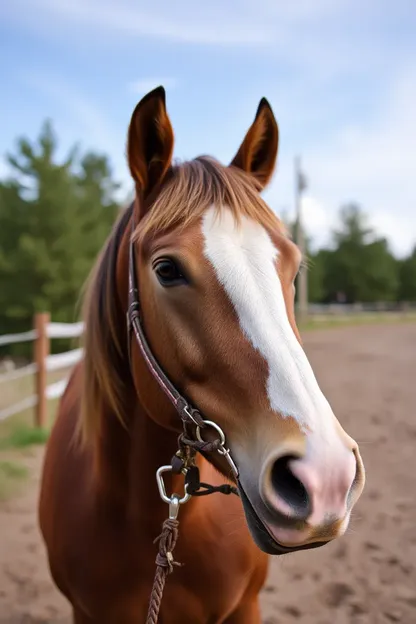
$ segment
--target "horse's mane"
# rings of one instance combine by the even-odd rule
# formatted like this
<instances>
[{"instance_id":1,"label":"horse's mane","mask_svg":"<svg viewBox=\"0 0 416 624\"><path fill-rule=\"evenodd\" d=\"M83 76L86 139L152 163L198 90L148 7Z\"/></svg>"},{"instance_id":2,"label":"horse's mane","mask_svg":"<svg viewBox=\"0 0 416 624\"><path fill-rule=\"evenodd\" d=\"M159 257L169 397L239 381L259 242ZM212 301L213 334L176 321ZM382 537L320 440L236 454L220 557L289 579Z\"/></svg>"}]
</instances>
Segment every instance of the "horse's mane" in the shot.
<instances>
[{"instance_id":1,"label":"horse's mane","mask_svg":"<svg viewBox=\"0 0 416 624\"><path fill-rule=\"evenodd\" d=\"M123 336L127 340L125 329L125 311L121 310L116 290L116 266L120 243L133 210L134 204L123 211L106 243L88 280L83 312L85 325L84 342L83 383L80 420L78 429L84 442L99 434L102 415L105 410L113 412L122 423L125 410L126 383L131 381L127 358L126 344L120 342ZM225 167L210 157L200 157L194 160L175 165L170 178L162 188L151 209L138 225L133 237L140 244L146 236L154 235L173 228L185 227L198 220L210 206L215 206L220 214L225 207L231 210L237 222L244 215L270 228L282 228L282 224L260 196L259 189L253 177L234 167Z\"/></svg>"},{"instance_id":2,"label":"horse's mane","mask_svg":"<svg viewBox=\"0 0 416 624\"><path fill-rule=\"evenodd\" d=\"M130 378L126 356L125 345L121 345L120 325L125 319L118 300L116 285L116 268L118 254L122 238L133 211L134 203L124 209L119 216L107 241L100 254L87 282L83 306L83 318L85 325L83 337L84 358L82 363L83 375L80 416L77 431L84 443L90 439L99 431L102 413L105 409L113 411L121 421L122 419L125 384Z\"/></svg>"},{"instance_id":3,"label":"horse's mane","mask_svg":"<svg viewBox=\"0 0 416 624\"><path fill-rule=\"evenodd\" d=\"M280 223L276 216L259 194L261 188L254 177L235 167L225 167L213 158L208 156L201 156L193 160L178 164L173 169L173 174L169 180L162 189L147 216L137 228L135 234L135 239L141 241L147 236L175 228L186 227L199 220L207 209L211 206L215 206L219 213L225 208L230 209L238 224L242 215L246 216L269 228L275 229Z\"/></svg>"}]
</instances>

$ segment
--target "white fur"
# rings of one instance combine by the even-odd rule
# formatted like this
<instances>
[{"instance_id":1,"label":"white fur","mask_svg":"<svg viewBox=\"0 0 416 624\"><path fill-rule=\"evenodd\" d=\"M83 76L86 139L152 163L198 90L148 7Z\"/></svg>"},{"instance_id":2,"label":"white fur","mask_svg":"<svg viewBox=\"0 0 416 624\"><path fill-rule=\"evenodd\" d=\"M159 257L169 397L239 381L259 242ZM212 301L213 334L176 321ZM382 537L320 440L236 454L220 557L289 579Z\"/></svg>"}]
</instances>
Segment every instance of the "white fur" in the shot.
<instances>
[{"instance_id":1,"label":"white fur","mask_svg":"<svg viewBox=\"0 0 416 624\"><path fill-rule=\"evenodd\" d=\"M204 216L202 227L205 243L204 252L235 309L242 331L254 348L263 356L268 366L266 386L271 411L282 417L293 417L298 423L305 436L306 445L304 458L292 462L291 468L307 486L311 498L313 511L307 522L312 526L320 526L332 518L344 518L347 511L347 495L356 470L356 461L352 451L353 440L342 431L327 400L320 389L308 360L290 325L277 266L280 261L279 254L266 230L256 222L243 217L241 228L237 227L233 216L228 209L216 219L216 209L210 208ZM238 461L239 455L237 447L234 454Z\"/></svg>"},{"instance_id":2,"label":"white fur","mask_svg":"<svg viewBox=\"0 0 416 624\"><path fill-rule=\"evenodd\" d=\"M278 251L264 228L256 222L244 217L239 229L230 210L225 210L220 217L215 217L215 208L211 207L204 215L202 229L205 242L205 255L212 265L219 281L224 288L236 311L242 330L255 349L263 356L268 365L267 392L271 409L285 417L292 416L305 431L314 432L333 439L335 418L327 401L320 389L308 360L289 323L280 280L276 268L276 260L279 261Z\"/></svg>"}]
</instances>

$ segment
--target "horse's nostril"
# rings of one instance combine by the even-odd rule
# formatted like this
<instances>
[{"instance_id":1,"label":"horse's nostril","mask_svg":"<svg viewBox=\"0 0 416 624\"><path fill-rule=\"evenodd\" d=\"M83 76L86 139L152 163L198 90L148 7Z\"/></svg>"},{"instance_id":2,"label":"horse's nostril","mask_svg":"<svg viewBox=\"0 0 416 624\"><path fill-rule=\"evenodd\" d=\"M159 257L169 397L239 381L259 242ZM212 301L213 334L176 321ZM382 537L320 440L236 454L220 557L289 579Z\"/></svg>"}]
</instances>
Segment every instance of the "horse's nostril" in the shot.
<instances>
[{"instance_id":1,"label":"horse's nostril","mask_svg":"<svg viewBox=\"0 0 416 624\"><path fill-rule=\"evenodd\" d=\"M274 462L271 473L271 483L275 493L293 512L292 517L298 520L304 520L310 515L311 511L310 500L306 489L299 479L293 474L290 465L291 461L298 458L289 455L281 457Z\"/></svg>"}]
</instances>

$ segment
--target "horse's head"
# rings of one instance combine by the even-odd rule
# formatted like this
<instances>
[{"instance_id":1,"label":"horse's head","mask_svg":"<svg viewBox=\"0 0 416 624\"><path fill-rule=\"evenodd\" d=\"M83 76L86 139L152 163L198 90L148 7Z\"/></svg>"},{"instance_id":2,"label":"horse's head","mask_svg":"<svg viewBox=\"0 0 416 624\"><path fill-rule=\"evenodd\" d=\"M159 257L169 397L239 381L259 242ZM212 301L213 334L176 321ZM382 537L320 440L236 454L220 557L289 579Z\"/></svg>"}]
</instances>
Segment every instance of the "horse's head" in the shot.
<instances>
[{"instance_id":1,"label":"horse's head","mask_svg":"<svg viewBox=\"0 0 416 624\"><path fill-rule=\"evenodd\" d=\"M172 381L202 414L222 427L240 475L240 490L249 528L259 547L270 553L320 545L345 533L352 510L364 487L364 469L357 443L343 430L318 384L303 349L294 316L294 282L301 260L299 250L285 233L282 224L259 195L273 174L278 148L278 126L267 100L261 100L255 119L229 167L206 157L177 165L172 165L173 132L165 106L165 91L160 87L146 96L135 108L128 135L128 162L137 188L135 245L136 263L145 331L153 353ZM166 409L165 399L148 376L146 388L137 380L139 396L147 411L166 428L179 428L178 417ZM140 357L134 357L134 378L142 380L148 373ZM229 466L218 456L209 458L224 475L229 475Z\"/></svg>"}]
</instances>

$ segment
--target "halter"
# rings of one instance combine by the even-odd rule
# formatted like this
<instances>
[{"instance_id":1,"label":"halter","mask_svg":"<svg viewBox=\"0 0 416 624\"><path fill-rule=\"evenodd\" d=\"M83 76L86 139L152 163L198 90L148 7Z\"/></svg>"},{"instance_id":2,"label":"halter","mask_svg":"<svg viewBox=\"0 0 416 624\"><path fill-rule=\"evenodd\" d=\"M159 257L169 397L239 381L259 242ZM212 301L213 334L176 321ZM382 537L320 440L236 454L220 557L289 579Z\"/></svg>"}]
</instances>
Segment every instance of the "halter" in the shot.
<instances>
[{"instance_id":1,"label":"halter","mask_svg":"<svg viewBox=\"0 0 416 624\"><path fill-rule=\"evenodd\" d=\"M127 319L128 347L129 357L131 363L131 336L133 332L141 352L151 373L180 416L184 427L184 432L180 438L181 446L187 446L203 452L215 450L225 457L236 478L238 478L238 470L225 445L226 440L222 429L212 421L203 419L198 409L194 408L177 389L164 372L152 352L145 335L142 323L142 318L134 256L134 244L132 236L129 245L129 285ZM201 428L212 427L219 436L214 442L205 442L201 435ZM197 428L195 430L196 440L190 437L188 428L193 425ZM134 215L132 221L132 235L134 231Z\"/></svg>"},{"instance_id":2,"label":"halter","mask_svg":"<svg viewBox=\"0 0 416 624\"><path fill-rule=\"evenodd\" d=\"M178 528L177 519L180 505L185 503L193 496L200 496L219 492L225 494L238 494L237 488L229 485L213 486L200 482L198 469L194 460L196 451L207 453L215 451L222 455L228 463L236 479L238 479L238 470L226 445L226 439L223 431L215 422L203 419L200 413L177 389L167 376L157 361L149 345L144 332L137 277L135 265L133 235L129 243L129 262L127 330L129 360L131 365L131 340L133 334L148 367L151 373L180 416L183 426L183 432L178 439L179 448L170 464L161 466L156 473L157 486L162 500L169 504L169 518L164 522L162 532L159 538L159 552L156 559L156 573L152 590L146 624L156 624L164 586L167 575L173 571L174 562L172 552L176 543ZM169 497L166 493L163 474L168 471L185 475L184 496L174 493ZM202 438L201 429L213 428L218 436L214 441L206 441ZM135 226L133 211L132 222L132 236ZM195 436L190 432L194 430Z\"/></svg>"}]
</instances>

